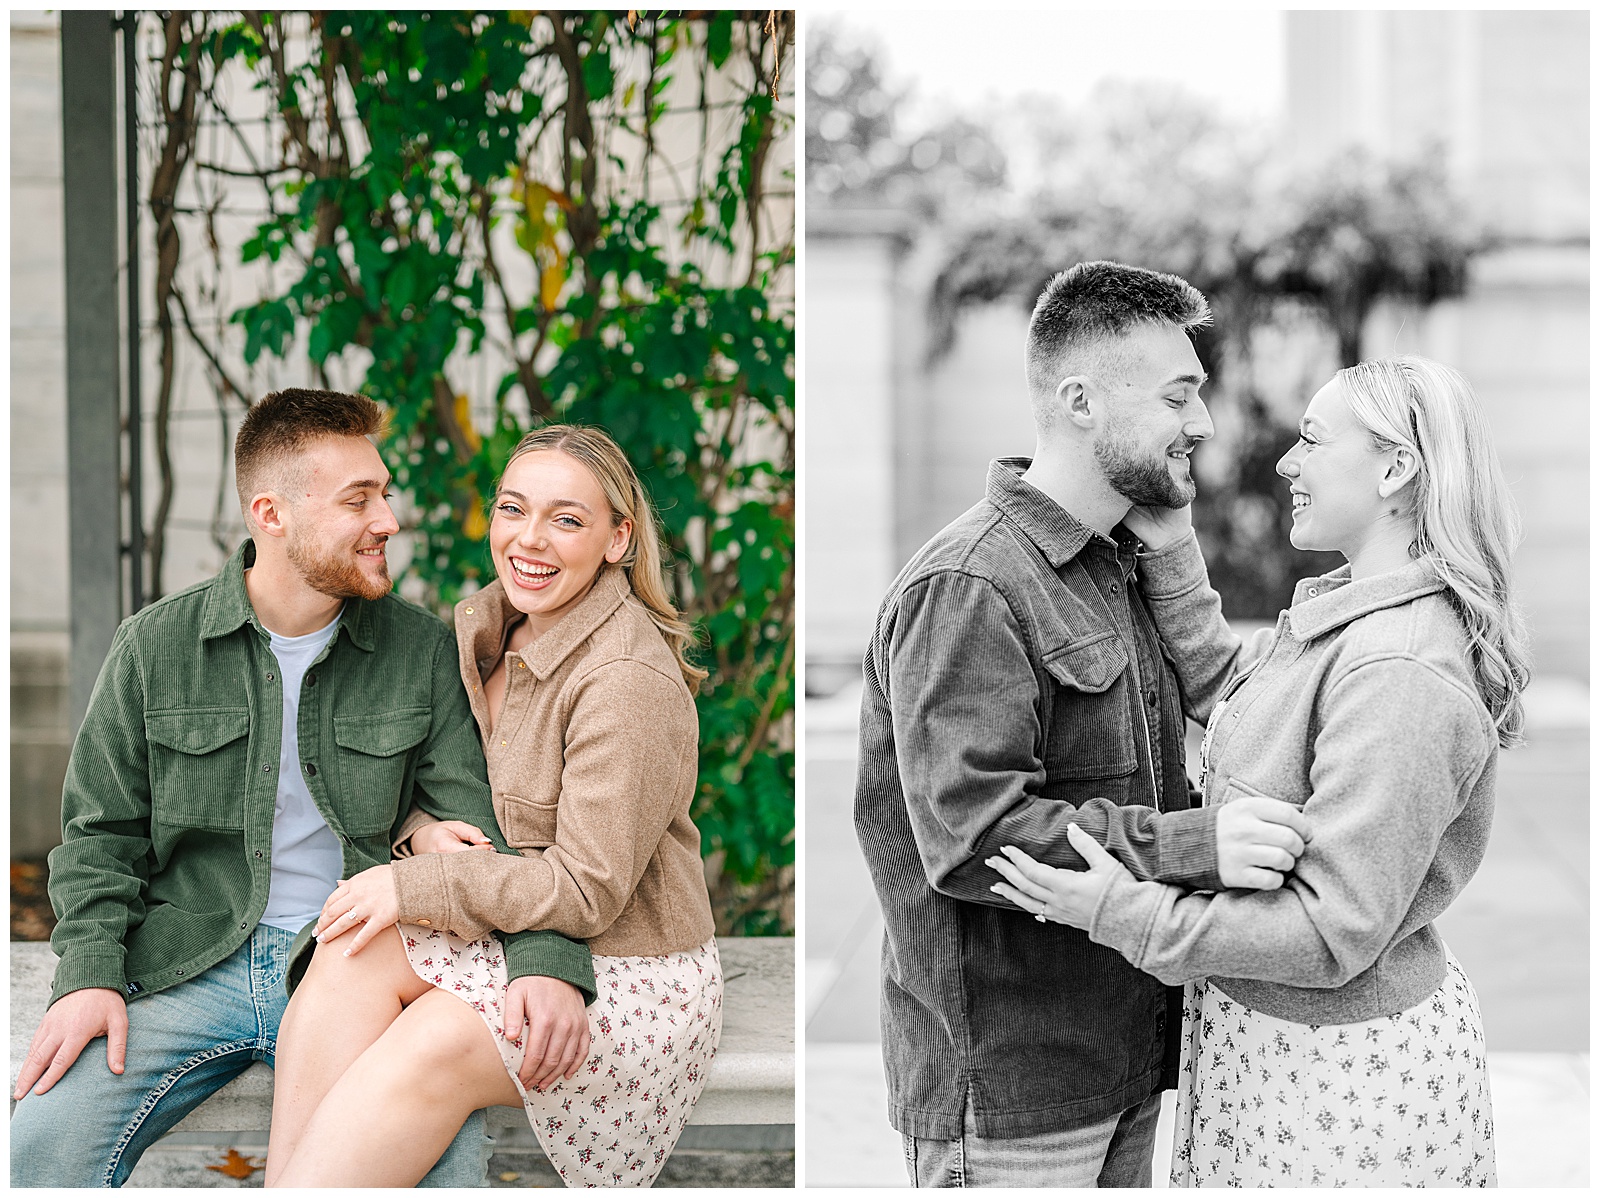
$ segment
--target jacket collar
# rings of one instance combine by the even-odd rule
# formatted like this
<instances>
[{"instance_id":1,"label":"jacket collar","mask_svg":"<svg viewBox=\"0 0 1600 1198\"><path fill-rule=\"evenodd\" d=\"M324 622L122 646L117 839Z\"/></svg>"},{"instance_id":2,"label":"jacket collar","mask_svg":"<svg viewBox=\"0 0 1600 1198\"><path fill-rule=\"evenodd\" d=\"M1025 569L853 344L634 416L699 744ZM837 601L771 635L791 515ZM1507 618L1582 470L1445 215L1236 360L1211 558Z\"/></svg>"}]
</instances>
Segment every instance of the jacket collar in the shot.
<instances>
[{"instance_id":1,"label":"jacket collar","mask_svg":"<svg viewBox=\"0 0 1600 1198\"><path fill-rule=\"evenodd\" d=\"M1446 587L1423 562L1414 561L1395 570L1359 581L1352 581L1348 564L1320 577L1301 580L1296 586L1289 613L1290 632L1299 640L1309 640L1378 610L1399 605Z\"/></svg>"},{"instance_id":2,"label":"jacket collar","mask_svg":"<svg viewBox=\"0 0 1600 1198\"><path fill-rule=\"evenodd\" d=\"M548 631L532 640L518 655L541 681L549 677L564 660L614 614L632 592L622 566L610 563L601 570L588 593ZM503 652L505 627L521 615L510 601L498 577L480 591L456 604L456 627L466 634L461 638L480 670Z\"/></svg>"},{"instance_id":3,"label":"jacket collar","mask_svg":"<svg viewBox=\"0 0 1600 1198\"><path fill-rule=\"evenodd\" d=\"M1020 475L1031 465L1031 459L1023 457L999 458L990 464L986 484L987 498L1035 544L1054 568L1058 569L1077 555L1097 534L1074 517L1043 492L1023 480Z\"/></svg>"},{"instance_id":4,"label":"jacket collar","mask_svg":"<svg viewBox=\"0 0 1600 1198\"><path fill-rule=\"evenodd\" d=\"M254 565L255 547L252 539L247 538L230 558L210 587L201 620L200 636L204 641L229 634L248 623L263 636L269 635L257 618L245 587L244 571ZM355 646L368 653L375 649L373 624L368 601L357 598L346 598L339 619L339 628Z\"/></svg>"}]
</instances>

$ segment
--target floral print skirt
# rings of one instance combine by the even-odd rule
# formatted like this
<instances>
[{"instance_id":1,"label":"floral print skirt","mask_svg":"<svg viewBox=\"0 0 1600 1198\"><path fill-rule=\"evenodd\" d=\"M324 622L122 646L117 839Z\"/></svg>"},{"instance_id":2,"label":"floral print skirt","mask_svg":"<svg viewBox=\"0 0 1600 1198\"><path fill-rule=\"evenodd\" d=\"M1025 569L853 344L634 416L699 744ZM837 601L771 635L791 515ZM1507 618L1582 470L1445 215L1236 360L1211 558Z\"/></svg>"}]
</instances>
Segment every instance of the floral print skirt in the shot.
<instances>
[{"instance_id":1,"label":"floral print skirt","mask_svg":"<svg viewBox=\"0 0 1600 1198\"><path fill-rule=\"evenodd\" d=\"M650 1186L659 1174L703 1090L721 1032L722 972L714 939L695 950L656 956L593 956L598 998L587 1008L592 1042L589 1056L572 1080L561 1079L543 1092L524 1089L517 1075L524 1049L505 1040L502 1011L507 982L503 946L493 937L470 942L443 931L401 924L400 931L412 969L425 981L459 996L483 1016L524 1104L524 1109L545 1153L568 1187Z\"/></svg>"},{"instance_id":2,"label":"floral print skirt","mask_svg":"<svg viewBox=\"0 0 1600 1198\"><path fill-rule=\"evenodd\" d=\"M1396 1015L1356 1023L1310 1026L1284 1021L1246 1007L1204 980L1188 985L1171 1177L1173 1186L1281 1186L1486 1187L1496 1183L1488 1067L1477 997L1459 965L1450 957L1444 982L1427 1000Z\"/></svg>"}]
</instances>

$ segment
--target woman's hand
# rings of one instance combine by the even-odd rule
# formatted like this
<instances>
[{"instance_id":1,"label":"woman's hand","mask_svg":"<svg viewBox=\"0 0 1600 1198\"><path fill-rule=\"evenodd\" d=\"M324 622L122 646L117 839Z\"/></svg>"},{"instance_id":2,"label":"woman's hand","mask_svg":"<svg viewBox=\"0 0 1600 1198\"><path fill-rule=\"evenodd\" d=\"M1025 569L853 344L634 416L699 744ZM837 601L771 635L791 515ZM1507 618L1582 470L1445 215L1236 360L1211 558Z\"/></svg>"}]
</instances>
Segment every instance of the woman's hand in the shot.
<instances>
[{"instance_id":1,"label":"woman's hand","mask_svg":"<svg viewBox=\"0 0 1600 1198\"><path fill-rule=\"evenodd\" d=\"M509 982L504 1007L504 1027L508 1041L524 1044L524 1056L517 1074L525 1089L543 1090L560 1078L572 1078L588 1055L591 1039L582 991L561 979L544 976L525 976Z\"/></svg>"},{"instance_id":2,"label":"woman's hand","mask_svg":"<svg viewBox=\"0 0 1600 1198\"><path fill-rule=\"evenodd\" d=\"M1108 885L1118 873L1128 873L1121 864L1076 824L1068 824L1068 837L1071 847L1083 857L1090 867L1087 871L1075 871L1056 868L1037 862L1026 853L1012 846L1003 846L1002 851L1009 860L992 856L985 862L1006 877L1008 883L996 883L991 889L1042 921L1048 920L1087 930L1094 910Z\"/></svg>"},{"instance_id":3,"label":"woman's hand","mask_svg":"<svg viewBox=\"0 0 1600 1198\"><path fill-rule=\"evenodd\" d=\"M1155 505L1138 505L1131 507L1120 523L1142 541L1146 551L1153 552L1188 535L1192 530L1192 507L1171 508Z\"/></svg>"},{"instance_id":4,"label":"woman's hand","mask_svg":"<svg viewBox=\"0 0 1600 1198\"><path fill-rule=\"evenodd\" d=\"M318 944L331 942L360 925L360 929L344 951L344 956L353 956L384 929L398 922L399 914L397 892L391 865L380 865L366 870L340 883L325 903L314 932Z\"/></svg>"},{"instance_id":5,"label":"woman's hand","mask_svg":"<svg viewBox=\"0 0 1600 1198\"><path fill-rule=\"evenodd\" d=\"M447 820L424 825L411 835L410 844L414 854L437 853L447 853L483 849L493 850L492 842L478 827L461 820Z\"/></svg>"}]
</instances>

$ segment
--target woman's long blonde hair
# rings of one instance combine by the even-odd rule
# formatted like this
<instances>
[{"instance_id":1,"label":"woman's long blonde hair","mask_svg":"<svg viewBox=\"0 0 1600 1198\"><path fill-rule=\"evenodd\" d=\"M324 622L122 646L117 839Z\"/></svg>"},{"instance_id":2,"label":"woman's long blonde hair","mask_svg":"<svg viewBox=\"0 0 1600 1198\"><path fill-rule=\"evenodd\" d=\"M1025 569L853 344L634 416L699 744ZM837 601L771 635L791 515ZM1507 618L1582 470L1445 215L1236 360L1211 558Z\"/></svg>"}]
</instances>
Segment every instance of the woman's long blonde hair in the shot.
<instances>
[{"instance_id":1,"label":"woman's long blonde hair","mask_svg":"<svg viewBox=\"0 0 1600 1198\"><path fill-rule=\"evenodd\" d=\"M613 528L626 519L632 521L632 532L621 562L633 593L647 611L673 653L690 692L695 693L708 672L689 663L685 652L696 638L694 628L684 620L671 601L664 581L660 531L656 514L628 458L610 436L596 427L566 424L544 426L525 435L515 447L506 467L526 453L556 449L584 465L602 488L610 507Z\"/></svg>"},{"instance_id":2,"label":"woman's long blonde hair","mask_svg":"<svg viewBox=\"0 0 1600 1198\"><path fill-rule=\"evenodd\" d=\"M1507 748L1522 742L1523 714L1521 695L1532 673L1525 629L1510 590L1511 555L1520 537L1520 523L1480 404L1465 378L1449 367L1416 355L1364 362L1337 372L1349 406L1380 452L1403 446L1418 458L1411 513L1417 530L1411 556L1424 562L1447 587L1466 626L1477 689L1496 725L1500 745Z\"/></svg>"}]
</instances>

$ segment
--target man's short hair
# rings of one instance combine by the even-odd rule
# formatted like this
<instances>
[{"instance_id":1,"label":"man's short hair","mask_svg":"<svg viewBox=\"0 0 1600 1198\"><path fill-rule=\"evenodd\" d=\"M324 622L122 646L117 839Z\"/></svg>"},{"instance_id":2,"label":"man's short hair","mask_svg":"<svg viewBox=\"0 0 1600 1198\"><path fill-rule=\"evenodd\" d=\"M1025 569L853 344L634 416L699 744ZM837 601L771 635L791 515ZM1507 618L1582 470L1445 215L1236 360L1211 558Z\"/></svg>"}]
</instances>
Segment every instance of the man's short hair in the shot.
<instances>
[{"instance_id":1,"label":"man's short hair","mask_svg":"<svg viewBox=\"0 0 1600 1198\"><path fill-rule=\"evenodd\" d=\"M323 390L291 388L266 395L248 410L235 439L234 454L236 485L242 508L249 524L248 504L253 496L274 487L288 489L290 481L299 482L293 473L296 458L311 441L330 436L371 436L383 428L384 411L376 402L363 396Z\"/></svg>"},{"instance_id":2,"label":"man's short hair","mask_svg":"<svg viewBox=\"0 0 1600 1198\"><path fill-rule=\"evenodd\" d=\"M1052 394L1062 378L1075 374L1091 374L1111 348L1106 342L1126 335L1141 324L1168 323L1189 331L1209 324L1212 315L1204 295L1180 277L1108 261L1081 263L1052 277L1037 300L1029 325L1026 353L1026 369L1029 391L1038 400Z\"/></svg>"}]
</instances>

